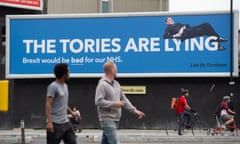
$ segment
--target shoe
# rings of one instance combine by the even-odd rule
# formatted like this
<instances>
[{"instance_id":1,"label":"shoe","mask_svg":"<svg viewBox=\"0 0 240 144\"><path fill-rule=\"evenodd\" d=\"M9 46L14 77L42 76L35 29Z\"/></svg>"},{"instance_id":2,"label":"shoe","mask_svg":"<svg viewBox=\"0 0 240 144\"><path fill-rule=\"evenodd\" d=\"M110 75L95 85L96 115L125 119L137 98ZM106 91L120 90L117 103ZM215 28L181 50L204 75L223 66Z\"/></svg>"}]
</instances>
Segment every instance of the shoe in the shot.
<instances>
[{"instance_id":1,"label":"shoe","mask_svg":"<svg viewBox=\"0 0 240 144\"><path fill-rule=\"evenodd\" d=\"M178 133L179 136L183 135L181 134L183 133Z\"/></svg>"},{"instance_id":2,"label":"shoe","mask_svg":"<svg viewBox=\"0 0 240 144\"><path fill-rule=\"evenodd\" d=\"M219 37L217 39L211 40L209 41L212 42L224 42L229 41L225 38Z\"/></svg>"},{"instance_id":3,"label":"shoe","mask_svg":"<svg viewBox=\"0 0 240 144\"><path fill-rule=\"evenodd\" d=\"M225 38L220 37L215 41L220 42L224 42L229 41Z\"/></svg>"},{"instance_id":4,"label":"shoe","mask_svg":"<svg viewBox=\"0 0 240 144\"><path fill-rule=\"evenodd\" d=\"M219 51L226 50L226 48L220 45L219 44L218 49Z\"/></svg>"},{"instance_id":5,"label":"shoe","mask_svg":"<svg viewBox=\"0 0 240 144\"><path fill-rule=\"evenodd\" d=\"M190 129L192 127L189 125L185 125L186 129Z\"/></svg>"}]
</instances>

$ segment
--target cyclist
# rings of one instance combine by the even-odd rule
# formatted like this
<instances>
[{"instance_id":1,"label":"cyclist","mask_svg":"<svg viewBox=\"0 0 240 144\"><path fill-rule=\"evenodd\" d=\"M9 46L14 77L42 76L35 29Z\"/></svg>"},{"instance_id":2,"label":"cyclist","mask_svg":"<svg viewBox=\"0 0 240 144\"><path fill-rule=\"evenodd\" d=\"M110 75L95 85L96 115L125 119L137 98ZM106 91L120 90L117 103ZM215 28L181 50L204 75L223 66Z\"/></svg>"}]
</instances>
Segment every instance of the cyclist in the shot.
<instances>
[{"instance_id":1,"label":"cyclist","mask_svg":"<svg viewBox=\"0 0 240 144\"><path fill-rule=\"evenodd\" d=\"M236 114L237 113L233 111L228 107L230 100L230 96L223 96L223 99L221 103L220 104L218 114L218 118L219 116L222 121L225 128L226 126L227 125L232 124L234 121L234 117L232 116Z\"/></svg>"},{"instance_id":2,"label":"cyclist","mask_svg":"<svg viewBox=\"0 0 240 144\"><path fill-rule=\"evenodd\" d=\"M182 132L182 128L184 121L185 116L187 118L186 127L186 128L190 128L190 122L192 113L190 112L196 112L188 105L187 98L189 95L189 90L187 89L182 89L182 94L178 100L178 103L176 111L177 114L179 119L178 134L178 135L182 135L181 130Z\"/></svg>"}]
</instances>

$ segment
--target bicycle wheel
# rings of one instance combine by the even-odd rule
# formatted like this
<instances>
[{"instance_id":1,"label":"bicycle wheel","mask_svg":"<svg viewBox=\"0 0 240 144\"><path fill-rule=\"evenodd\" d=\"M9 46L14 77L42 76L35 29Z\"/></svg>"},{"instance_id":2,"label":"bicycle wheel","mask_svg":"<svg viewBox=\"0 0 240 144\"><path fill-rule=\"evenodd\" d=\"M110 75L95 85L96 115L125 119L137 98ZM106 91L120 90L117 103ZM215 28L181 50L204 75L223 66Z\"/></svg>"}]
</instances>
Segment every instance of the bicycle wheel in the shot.
<instances>
[{"instance_id":1,"label":"bicycle wheel","mask_svg":"<svg viewBox=\"0 0 240 144\"><path fill-rule=\"evenodd\" d=\"M196 130L197 130L201 133L206 132L207 135L209 135L210 128L207 122L203 121L199 121L195 123L194 122L193 129Z\"/></svg>"}]
</instances>

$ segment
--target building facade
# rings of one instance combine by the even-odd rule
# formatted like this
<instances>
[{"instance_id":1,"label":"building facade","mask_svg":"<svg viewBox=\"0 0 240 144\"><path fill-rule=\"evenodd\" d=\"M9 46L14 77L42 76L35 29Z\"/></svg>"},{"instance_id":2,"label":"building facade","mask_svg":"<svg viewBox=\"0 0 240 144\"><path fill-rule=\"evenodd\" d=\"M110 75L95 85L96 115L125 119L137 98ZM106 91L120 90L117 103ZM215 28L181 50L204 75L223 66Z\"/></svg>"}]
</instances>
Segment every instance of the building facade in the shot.
<instances>
[{"instance_id":1,"label":"building facade","mask_svg":"<svg viewBox=\"0 0 240 144\"><path fill-rule=\"evenodd\" d=\"M164 11L168 10L168 0L48 0L48 13L50 14L63 13L87 13L116 12L137 12L160 11Z\"/></svg>"}]
</instances>

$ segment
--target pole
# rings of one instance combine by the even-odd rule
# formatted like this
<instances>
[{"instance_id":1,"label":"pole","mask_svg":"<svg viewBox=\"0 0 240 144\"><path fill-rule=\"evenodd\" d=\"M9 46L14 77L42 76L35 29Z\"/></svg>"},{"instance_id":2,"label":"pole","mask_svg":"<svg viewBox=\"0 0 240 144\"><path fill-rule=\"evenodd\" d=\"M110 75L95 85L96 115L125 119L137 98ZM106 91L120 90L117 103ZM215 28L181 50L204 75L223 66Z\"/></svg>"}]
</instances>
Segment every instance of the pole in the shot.
<instances>
[{"instance_id":1,"label":"pole","mask_svg":"<svg viewBox=\"0 0 240 144\"><path fill-rule=\"evenodd\" d=\"M230 0L230 80L229 85L234 85L235 83L233 80L233 54L234 50L233 45L233 0Z\"/></svg>"},{"instance_id":2,"label":"pole","mask_svg":"<svg viewBox=\"0 0 240 144\"><path fill-rule=\"evenodd\" d=\"M25 144L25 125L24 127L25 123L24 125L24 120L22 120L20 121L21 135L21 144Z\"/></svg>"}]
</instances>

